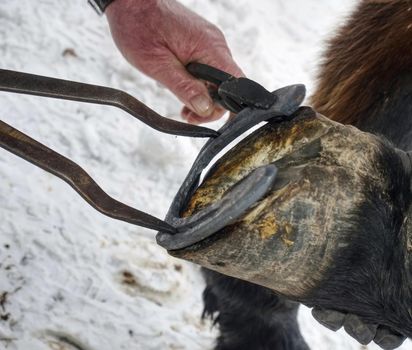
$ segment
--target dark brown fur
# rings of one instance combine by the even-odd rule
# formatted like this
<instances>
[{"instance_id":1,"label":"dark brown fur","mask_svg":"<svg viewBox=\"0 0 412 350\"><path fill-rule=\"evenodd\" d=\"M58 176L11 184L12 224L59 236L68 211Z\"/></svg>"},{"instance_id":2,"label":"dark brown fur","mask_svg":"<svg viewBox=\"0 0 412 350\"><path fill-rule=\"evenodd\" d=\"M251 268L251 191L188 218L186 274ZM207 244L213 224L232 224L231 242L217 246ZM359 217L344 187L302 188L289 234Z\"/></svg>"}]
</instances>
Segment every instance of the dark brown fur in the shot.
<instances>
[{"instance_id":1,"label":"dark brown fur","mask_svg":"<svg viewBox=\"0 0 412 350\"><path fill-rule=\"evenodd\" d=\"M331 119L347 124L356 124L360 120L374 111L387 96L400 76L412 72L412 1L405 1L364 1L360 3L354 13L343 27L339 29L336 36L330 40L320 70L317 89L312 98L313 107L320 113Z\"/></svg>"}]
</instances>

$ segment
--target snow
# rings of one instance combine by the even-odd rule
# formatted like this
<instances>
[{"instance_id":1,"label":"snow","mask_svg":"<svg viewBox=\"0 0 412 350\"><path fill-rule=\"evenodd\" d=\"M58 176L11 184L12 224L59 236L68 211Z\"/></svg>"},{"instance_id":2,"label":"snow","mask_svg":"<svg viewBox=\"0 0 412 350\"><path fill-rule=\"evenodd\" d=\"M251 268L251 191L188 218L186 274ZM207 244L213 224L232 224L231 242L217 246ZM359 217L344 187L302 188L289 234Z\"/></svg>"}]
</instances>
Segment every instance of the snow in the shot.
<instances>
[{"instance_id":1,"label":"snow","mask_svg":"<svg viewBox=\"0 0 412 350\"><path fill-rule=\"evenodd\" d=\"M66 183L0 149L0 349L38 350L59 349L109 350L114 349L212 349L216 331L209 322L200 321L202 282L197 266L170 257L154 242L154 232L106 218L87 205ZM121 201L162 218L203 141L165 135L153 131L121 111L113 108L19 95L0 93L1 119L77 162L111 195ZM0 67L115 87L129 92L163 115L174 118L179 115L180 105L169 92L128 65L113 45L105 19L96 16L85 0L67 1L37 0L0 0ZM305 83L310 91L322 43L353 6L355 1L260 0L253 2L245 0L204 1L184 0L183 3L218 25L224 32L238 62L247 75L271 89L294 83ZM363 347L341 331L334 333L317 324L312 318L308 309L302 308L299 317L302 330L312 349L378 349L373 345ZM411 342L406 342L401 349L412 349Z\"/></svg>"}]
</instances>

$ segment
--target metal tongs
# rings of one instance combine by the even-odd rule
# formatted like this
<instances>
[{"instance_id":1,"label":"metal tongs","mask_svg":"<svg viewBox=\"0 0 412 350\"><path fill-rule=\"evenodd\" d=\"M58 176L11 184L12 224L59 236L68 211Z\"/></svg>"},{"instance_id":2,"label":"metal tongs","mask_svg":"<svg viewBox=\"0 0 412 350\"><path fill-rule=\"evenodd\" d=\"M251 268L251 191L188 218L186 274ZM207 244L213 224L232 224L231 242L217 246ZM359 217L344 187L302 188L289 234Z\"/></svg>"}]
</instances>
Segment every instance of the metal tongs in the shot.
<instances>
[{"instance_id":1,"label":"metal tongs","mask_svg":"<svg viewBox=\"0 0 412 350\"><path fill-rule=\"evenodd\" d=\"M202 171L207 166L214 156L233 140L251 127L262 121L277 117L281 119L291 115L299 106L305 95L304 85L292 85L271 93L255 82L246 78L236 78L215 68L200 63L190 63L187 68L190 73L196 77L214 84L211 94L214 99L228 110L239 114L218 131L175 121L161 116L127 93L116 89L6 70L0 70L0 91L19 93L113 106L120 108L151 127L161 132L183 136L210 138L201 151L192 168L173 202L165 221L159 219L115 200L102 190L94 180L77 164L0 120L0 146L20 157L61 178L76 190L89 204L102 213L110 217L154 230L160 231L157 237L158 243L167 249L177 249L188 246L207 237L235 220L264 195L269 190L275 179L276 169L273 165L257 169L250 174L240 183L228 191L222 199L191 217L181 218L180 213L196 188Z\"/></svg>"}]
</instances>

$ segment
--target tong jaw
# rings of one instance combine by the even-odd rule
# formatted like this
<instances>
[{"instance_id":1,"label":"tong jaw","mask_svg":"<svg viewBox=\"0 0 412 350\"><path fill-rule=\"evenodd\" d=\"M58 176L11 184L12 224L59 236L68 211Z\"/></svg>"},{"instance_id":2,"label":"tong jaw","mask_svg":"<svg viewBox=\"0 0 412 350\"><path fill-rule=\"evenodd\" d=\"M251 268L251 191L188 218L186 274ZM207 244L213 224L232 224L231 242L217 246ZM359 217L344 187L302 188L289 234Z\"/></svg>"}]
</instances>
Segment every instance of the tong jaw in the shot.
<instances>
[{"instance_id":1,"label":"tong jaw","mask_svg":"<svg viewBox=\"0 0 412 350\"><path fill-rule=\"evenodd\" d=\"M251 79L240 77L242 78L232 78L220 84L218 90L218 94L221 98L221 104L227 109L235 113L238 113L245 108L268 109L276 102L276 96L271 93L262 86L254 81L250 80Z\"/></svg>"},{"instance_id":2,"label":"tong jaw","mask_svg":"<svg viewBox=\"0 0 412 350\"><path fill-rule=\"evenodd\" d=\"M237 78L225 72L201 63L190 63L187 67L188 71L197 78L202 79L216 85L217 89L210 88L210 91L212 98L226 109L236 114L247 108L254 108L268 110L276 101L276 96L254 81L244 77Z\"/></svg>"}]
</instances>

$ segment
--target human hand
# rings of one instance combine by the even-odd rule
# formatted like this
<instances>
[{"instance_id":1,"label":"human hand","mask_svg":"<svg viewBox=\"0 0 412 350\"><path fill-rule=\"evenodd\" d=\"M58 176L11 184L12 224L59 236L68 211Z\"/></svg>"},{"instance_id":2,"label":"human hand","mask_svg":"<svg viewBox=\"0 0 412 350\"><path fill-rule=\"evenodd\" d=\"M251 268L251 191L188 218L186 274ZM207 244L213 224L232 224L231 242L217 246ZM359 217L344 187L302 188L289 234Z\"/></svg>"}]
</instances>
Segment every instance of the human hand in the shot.
<instances>
[{"instance_id":1,"label":"human hand","mask_svg":"<svg viewBox=\"0 0 412 350\"><path fill-rule=\"evenodd\" d=\"M225 71L237 77L244 75L233 59L222 32L215 26L174 0L115 0L106 10L108 20L113 38L118 47L126 59L133 65L141 71L164 85L174 93L185 105L182 110L182 117L191 123L200 123L212 121L220 118L224 113L224 109L213 102L204 83L190 75L184 67L191 62L198 62L208 64Z\"/></svg>"}]
</instances>

